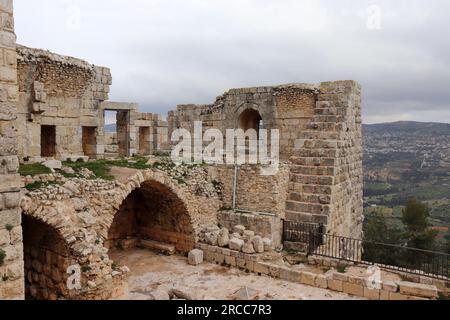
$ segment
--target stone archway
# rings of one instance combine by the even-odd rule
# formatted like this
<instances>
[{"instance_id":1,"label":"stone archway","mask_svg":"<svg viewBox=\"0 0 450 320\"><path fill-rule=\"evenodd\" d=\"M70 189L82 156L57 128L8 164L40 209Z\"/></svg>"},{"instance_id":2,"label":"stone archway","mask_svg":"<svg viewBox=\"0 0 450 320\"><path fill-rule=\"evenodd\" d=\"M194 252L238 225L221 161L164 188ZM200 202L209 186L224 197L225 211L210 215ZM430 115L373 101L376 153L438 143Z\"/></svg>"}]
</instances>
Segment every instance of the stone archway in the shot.
<instances>
[{"instance_id":1,"label":"stone archway","mask_svg":"<svg viewBox=\"0 0 450 320\"><path fill-rule=\"evenodd\" d=\"M145 241L153 241L173 245L178 252L184 253L190 251L195 245L195 233L187 207L184 203L170 187L154 180L149 180L142 183L139 188L134 189L125 199L121 205L115 216L112 224L108 232L108 238L105 245L110 248L119 247L126 248L138 245Z\"/></svg>"},{"instance_id":2,"label":"stone archway","mask_svg":"<svg viewBox=\"0 0 450 320\"><path fill-rule=\"evenodd\" d=\"M25 298L31 300L55 300L69 296L68 289L66 285L68 277L67 270L71 264L71 260L68 247L64 239L55 228L39 220L27 215L23 215L23 236L24 254L25 276Z\"/></svg>"},{"instance_id":3,"label":"stone archway","mask_svg":"<svg viewBox=\"0 0 450 320\"><path fill-rule=\"evenodd\" d=\"M247 109L241 113L239 117L239 127L245 131L252 129L259 133L263 119L262 118L258 111L254 109Z\"/></svg>"}]
</instances>

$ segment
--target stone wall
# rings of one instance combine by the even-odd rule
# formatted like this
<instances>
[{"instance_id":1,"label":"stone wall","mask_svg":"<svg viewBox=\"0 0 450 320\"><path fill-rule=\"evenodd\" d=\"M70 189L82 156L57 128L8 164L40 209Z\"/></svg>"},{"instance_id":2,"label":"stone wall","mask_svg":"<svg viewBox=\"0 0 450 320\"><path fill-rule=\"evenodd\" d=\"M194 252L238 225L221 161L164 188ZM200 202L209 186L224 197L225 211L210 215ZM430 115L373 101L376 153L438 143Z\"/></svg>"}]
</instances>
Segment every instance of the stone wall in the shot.
<instances>
[{"instance_id":1,"label":"stone wall","mask_svg":"<svg viewBox=\"0 0 450 320\"><path fill-rule=\"evenodd\" d=\"M24 239L25 282L26 284L26 297L30 299L45 300L55 300L62 298L69 297L69 291L66 284L69 276L67 272L69 266L76 264L75 259L71 258L66 243L62 237L56 230L41 222L30 217L25 216L23 219Z\"/></svg>"},{"instance_id":2,"label":"stone wall","mask_svg":"<svg viewBox=\"0 0 450 320\"><path fill-rule=\"evenodd\" d=\"M313 116L308 125L308 129L302 132L297 143L297 148L292 157L290 196L288 201L286 218L295 221L326 224L328 232L335 235L351 237L358 239L362 238L363 211L362 195L363 189L362 160L361 87L353 81L340 81L321 84Z\"/></svg>"},{"instance_id":3,"label":"stone wall","mask_svg":"<svg viewBox=\"0 0 450 320\"><path fill-rule=\"evenodd\" d=\"M361 86L353 81L325 82L317 85L305 84L295 84L272 87L233 89L218 97L213 105L179 105L177 110L169 113L169 136L176 128L183 128L193 132L195 121L202 121L203 129L216 128L223 132L227 129L242 128L242 115L248 115L248 111L257 112L262 120L263 129L280 129L280 159L290 161L288 195L283 217L292 221L315 224L321 223L327 226L327 232L360 239L362 235L363 211L362 194L363 190L362 161ZM266 206L266 197L270 199L273 195L268 187L262 197L254 197L255 179L241 185L239 195L240 206L257 207ZM229 203L229 188L225 192L225 203ZM229 172L224 172L225 177L230 176Z\"/></svg>"},{"instance_id":4,"label":"stone wall","mask_svg":"<svg viewBox=\"0 0 450 320\"><path fill-rule=\"evenodd\" d=\"M51 156L60 159L68 155L84 155L82 133L84 127L94 128L96 135L101 135L103 128L102 116L98 107L100 102L108 99L108 95L112 81L110 70L106 68L92 65L85 61L75 58L58 55L47 51L17 46L18 62L19 95L18 114L16 125L19 130L19 156L21 160L28 158L38 158L42 156ZM54 143L55 155L42 154L40 149L47 146L41 146L41 134L45 134L45 131L41 130L42 126L54 127ZM94 150L95 156L98 151L95 144Z\"/></svg>"},{"instance_id":5,"label":"stone wall","mask_svg":"<svg viewBox=\"0 0 450 320\"><path fill-rule=\"evenodd\" d=\"M374 283L371 279L367 267L350 267L345 272L341 272L331 267L323 269L302 265L293 266L286 264L283 260L275 259L273 253L265 254L247 254L225 248L199 243L196 248L203 250L205 262L218 264L236 268L260 275L267 276L323 289L345 293L353 296L365 298L369 300L434 300L438 298L439 292L443 293L447 293L446 282L440 284L445 290L444 292L433 284L424 284L406 281L391 274L382 272L381 281Z\"/></svg>"},{"instance_id":6,"label":"stone wall","mask_svg":"<svg viewBox=\"0 0 450 320\"><path fill-rule=\"evenodd\" d=\"M111 73L108 68L96 66L80 59L60 55L43 50L17 46L18 86L18 116L15 124L18 129L19 151L19 161L40 162L42 157L64 159L69 157L86 155L92 158L104 158L105 152L104 110L117 111L119 155L125 157L140 153L148 155L155 151L167 148L167 124L158 115L139 113L137 104L112 102L107 101L112 81ZM149 129L141 142L149 146L140 149L139 133L141 126Z\"/></svg>"},{"instance_id":7,"label":"stone wall","mask_svg":"<svg viewBox=\"0 0 450 320\"><path fill-rule=\"evenodd\" d=\"M280 247L282 243L282 220L285 216L285 208L289 185L289 166L285 164L280 164L279 171L274 175L263 175L262 166L247 165L239 166L237 173L236 190L236 208L233 208L235 166L222 165L209 167L209 173L214 180L219 184L221 189L222 209L218 216L219 223L223 226L231 230L237 225L243 225L249 230L268 238L271 239L275 247Z\"/></svg>"},{"instance_id":8,"label":"stone wall","mask_svg":"<svg viewBox=\"0 0 450 320\"><path fill-rule=\"evenodd\" d=\"M245 211L249 211L274 214L280 218L284 218L285 212L285 205L288 193L289 181L289 165L281 164L277 173L273 175L264 175L261 166L246 165L238 167L236 185L236 208ZM233 202L235 171L235 166L220 165L218 166L213 166L209 169L210 173L222 186L222 195L224 208L233 208Z\"/></svg>"},{"instance_id":9,"label":"stone wall","mask_svg":"<svg viewBox=\"0 0 450 320\"><path fill-rule=\"evenodd\" d=\"M195 121L202 121L204 130L215 127L223 132L227 129L241 128L240 115L247 110L254 110L258 112L262 120L264 128L269 130L274 129L280 129L280 139L281 159L289 160L299 134L306 129L313 112L318 90L317 86L306 84L294 84L281 86L237 89L230 90L216 100L214 104L208 105L179 105L176 111L169 112L169 138L175 129L182 128L193 131Z\"/></svg>"},{"instance_id":10,"label":"stone wall","mask_svg":"<svg viewBox=\"0 0 450 320\"><path fill-rule=\"evenodd\" d=\"M240 225L244 226L248 230L252 231L264 238L270 239L274 248L282 248L282 221L277 215L267 215L255 213L250 213L230 211L220 211L218 214L218 220L220 225L230 230L233 230L235 226Z\"/></svg>"},{"instance_id":11,"label":"stone wall","mask_svg":"<svg viewBox=\"0 0 450 320\"><path fill-rule=\"evenodd\" d=\"M21 181L17 173L19 162L17 157L18 149L17 128L14 121L17 117L17 101L18 97L17 76L16 39L14 31L13 4L11 0L0 0L0 300L7 299L24 299L24 272L21 217L18 209L20 194Z\"/></svg>"}]
</instances>

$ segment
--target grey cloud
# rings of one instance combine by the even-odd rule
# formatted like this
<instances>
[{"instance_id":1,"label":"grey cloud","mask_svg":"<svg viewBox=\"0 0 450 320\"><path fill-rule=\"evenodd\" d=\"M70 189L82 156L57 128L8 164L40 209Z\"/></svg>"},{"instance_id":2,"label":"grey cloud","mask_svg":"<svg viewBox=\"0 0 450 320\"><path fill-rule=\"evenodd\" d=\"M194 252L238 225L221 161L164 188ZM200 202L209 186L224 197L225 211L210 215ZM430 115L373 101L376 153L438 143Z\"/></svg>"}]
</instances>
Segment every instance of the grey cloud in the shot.
<instances>
[{"instance_id":1,"label":"grey cloud","mask_svg":"<svg viewBox=\"0 0 450 320\"><path fill-rule=\"evenodd\" d=\"M142 111L164 113L181 103L209 103L226 90L233 87L277 84L292 82L315 82L343 79L355 79L364 86L364 122L407 120L448 121L450 114L450 43L446 38L450 23L446 15L450 12L450 3L444 0L424 1L419 0L377 1L343 0L339 1L287 0L214 0L131 0L126 2L115 0L43 0L39 1L15 0L17 30L19 42L31 46L48 48L53 51L83 58L93 63L111 67L113 74L112 99L138 102ZM381 10L381 30L367 29L367 7L377 5ZM74 8L80 12L80 30L69 26Z\"/></svg>"}]
</instances>

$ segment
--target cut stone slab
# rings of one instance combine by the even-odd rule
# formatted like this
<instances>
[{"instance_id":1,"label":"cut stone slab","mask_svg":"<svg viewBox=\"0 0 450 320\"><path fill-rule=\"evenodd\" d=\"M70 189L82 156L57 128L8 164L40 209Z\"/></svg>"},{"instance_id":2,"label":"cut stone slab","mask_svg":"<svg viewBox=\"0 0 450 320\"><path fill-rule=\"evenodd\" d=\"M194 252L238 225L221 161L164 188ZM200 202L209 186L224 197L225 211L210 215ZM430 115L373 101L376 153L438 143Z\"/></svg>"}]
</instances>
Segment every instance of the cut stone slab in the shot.
<instances>
[{"instance_id":1,"label":"cut stone slab","mask_svg":"<svg viewBox=\"0 0 450 320\"><path fill-rule=\"evenodd\" d=\"M202 264L204 260L204 255L203 251L198 249L195 249L188 253L188 263L191 265L196 266Z\"/></svg>"},{"instance_id":2,"label":"cut stone slab","mask_svg":"<svg viewBox=\"0 0 450 320\"><path fill-rule=\"evenodd\" d=\"M206 243L213 246L217 246L218 242L219 234L220 231L215 231L217 232L210 232L205 234Z\"/></svg>"},{"instance_id":3,"label":"cut stone slab","mask_svg":"<svg viewBox=\"0 0 450 320\"><path fill-rule=\"evenodd\" d=\"M233 296L235 300L246 301L254 300L258 300L259 296L259 292L251 288L247 287L242 287L244 288L239 289Z\"/></svg>"},{"instance_id":4,"label":"cut stone slab","mask_svg":"<svg viewBox=\"0 0 450 320\"><path fill-rule=\"evenodd\" d=\"M170 300L170 298L169 293L160 290L156 290L149 294L150 298L154 298L149 300L164 301Z\"/></svg>"},{"instance_id":5,"label":"cut stone slab","mask_svg":"<svg viewBox=\"0 0 450 320\"><path fill-rule=\"evenodd\" d=\"M255 235L255 233L253 231L247 230L245 231L244 232L243 237L245 241L251 241L251 240Z\"/></svg>"},{"instance_id":6,"label":"cut stone slab","mask_svg":"<svg viewBox=\"0 0 450 320\"><path fill-rule=\"evenodd\" d=\"M398 282L401 294L427 298L437 298L438 296L438 291L436 286L408 282L400 281L402 282Z\"/></svg>"},{"instance_id":7,"label":"cut stone slab","mask_svg":"<svg viewBox=\"0 0 450 320\"><path fill-rule=\"evenodd\" d=\"M62 168L62 162L58 160L49 160L44 162L41 164L48 168L54 170L61 170Z\"/></svg>"},{"instance_id":8,"label":"cut stone slab","mask_svg":"<svg viewBox=\"0 0 450 320\"><path fill-rule=\"evenodd\" d=\"M166 254L171 255L175 254L176 251L175 246L168 244L155 241L151 240L141 240L140 243L140 247L147 249L152 250L158 251Z\"/></svg>"},{"instance_id":9,"label":"cut stone slab","mask_svg":"<svg viewBox=\"0 0 450 320\"><path fill-rule=\"evenodd\" d=\"M186 287L177 286L172 289L172 295L176 298L184 300L192 301L195 300L199 300L195 293L190 291L194 290Z\"/></svg>"},{"instance_id":10,"label":"cut stone slab","mask_svg":"<svg viewBox=\"0 0 450 320\"><path fill-rule=\"evenodd\" d=\"M138 243L138 239L134 238L132 239L125 239L120 241L120 244L121 248L126 249L130 249L136 247Z\"/></svg>"},{"instance_id":11,"label":"cut stone slab","mask_svg":"<svg viewBox=\"0 0 450 320\"><path fill-rule=\"evenodd\" d=\"M129 294L129 300L134 301L146 301L155 300L154 296L152 295L148 295L140 293L134 292ZM165 298L164 300L166 300Z\"/></svg>"},{"instance_id":12,"label":"cut stone slab","mask_svg":"<svg viewBox=\"0 0 450 320\"><path fill-rule=\"evenodd\" d=\"M242 252L246 253L247 254L255 254L256 252L254 248L253 243L252 243L249 241L245 243L243 247Z\"/></svg>"},{"instance_id":13,"label":"cut stone slab","mask_svg":"<svg viewBox=\"0 0 450 320\"><path fill-rule=\"evenodd\" d=\"M263 238L262 241L263 239L264 247L264 251L269 252L273 250L272 244L272 240L268 238Z\"/></svg>"},{"instance_id":14,"label":"cut stone slab","mask_svg":"<svg viewBox=\"0 0 450 320\"><path fill-rule=\"evenodd\" d=\"M225 228L224 228L222 229L221 229L219 234L217 242L219 247L224 247L228 246L230 239L229 234L229 230Z\"/></svg>"},{"instance_id":15,"label":"cut stone slab","mask_svg":"<svg viewBox=\"0 0 450 320\"><path fill-rule=\"evenodd\" d=\"M235 238L232 238L229 243L229 247L231 250L238 251L242 251L242 249L245 243L243 240Z\"/></svg>"},{"instance_id":16,"label":"cut stone slab","mask_svg":"<svg viewBox=\"0 0 450 320\"><path fill-rule=\"evenodd\" d=\"M234 232L236 233L234 233L229 237L232 238L243 239L241 234Z\"/></svg>"},{"instance_id":17,"label":"cut stone slab","mask_svg":"<svg viewBox=\"0 0 450 320\"><path fill-rule=\"evenodd\" d=\"M234 227L233 232L236 233L241 234L239 235L243 236L246 229L246 227L242 225L238 225Z\"/></svg>"},{"instance_id":18,"label":"cut stone slab","mask_svg":"<svg viewBox=\"0 0 450 320\"><path fill-rule=\"evenodd\" d=\"M254 249L256 253L264 253L265 248L263 240L260 236L254 236L251 241L253 245Z\"/></svg>"}]
</instances>

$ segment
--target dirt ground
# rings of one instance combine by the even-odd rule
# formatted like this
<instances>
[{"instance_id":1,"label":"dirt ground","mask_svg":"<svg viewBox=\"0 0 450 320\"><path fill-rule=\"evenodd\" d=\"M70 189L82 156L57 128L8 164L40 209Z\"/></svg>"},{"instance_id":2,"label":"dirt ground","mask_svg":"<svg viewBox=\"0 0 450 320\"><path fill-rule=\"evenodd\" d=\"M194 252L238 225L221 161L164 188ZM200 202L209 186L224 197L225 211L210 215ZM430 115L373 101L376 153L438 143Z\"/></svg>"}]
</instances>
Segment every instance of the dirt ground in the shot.
<instances>
[{"instance_id":1,"label":"dirt ground","mask_svg":"<svg viewBox=\"0 0 450 320\"><path fill-rule=\"evenodd\" d=\"M179 256L166 256L140 249L132 249L125 251L117 251L110 253L111 258L120 266L128 266L131 270L128 280L128 291L120 300L144 300L147 294L157 291L169 292L174 288L182 288L198 300L236 300L236 293L245 287L249 287L258 300L357 300L358 298L327 290L311 287L263 276L246 273L236 269L232 269L206 263L196 267L188 265L187 258Z\"/></svg>"}]
</instances>

